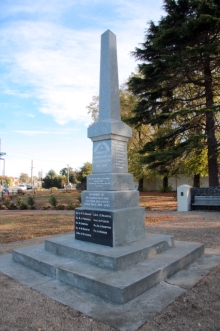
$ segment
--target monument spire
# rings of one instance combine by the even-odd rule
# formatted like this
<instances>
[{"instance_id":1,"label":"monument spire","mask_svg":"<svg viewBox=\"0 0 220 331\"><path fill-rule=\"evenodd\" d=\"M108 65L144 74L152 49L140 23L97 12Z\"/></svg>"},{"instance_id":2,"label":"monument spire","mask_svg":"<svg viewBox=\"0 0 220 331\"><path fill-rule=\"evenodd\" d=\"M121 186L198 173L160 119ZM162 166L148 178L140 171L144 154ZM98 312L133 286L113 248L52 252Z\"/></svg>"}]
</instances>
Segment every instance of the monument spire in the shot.
<instances>
[{"instance_id":1,"label":"monument spire","mask_svg":"<svg viewBox=\"0 0 220 331\"><path fill-rule=\"evenodd\" d=\"M127 141L132 136L131 128L120 120L120 110L118 75L116 37L109 29L101 35L101 57L100 80L100 96L99 117L98 121L88 128L88 135L93 142L93 151L92 174L87 176L87 190L82 192L82 207L76 208L75 213L75 239L113 247L120 246L139 240L145 237L144 208L139 206L139 194L134 185L133 175L128 173L127 146Z\"/></svg>"},{"instance_id":2,"label":"monument spire","mask_svg":"<svg viewBox=\"0 0 220 331\"><path fill-rule=\"evenodd\" d=\"M123 141L127 141L132 135L132 131L130 127L126 124L121 121L120 110L119 88L118 77L117 51L116 38L115 34L108 30L101 35L101 54L100 67L99 108L99 117L98 122L95 123L88 128L88 137L92 139L92 141L102 140L105 138L120 136Z\"/></svg>"},{"instance_id":3,"label":"monument spire","mask_svg":"<svg viewBox=\"0 0 220 331\"><path fill-rule=\"evenodd\" d=\"M115 34L108 30L102 34L101 39L101 53L100 76L100 82L99 105L99 121L112 120L116 120L120 121L120 106L119 93L118 72L117 57L116 38Z\"/></svg>"}]
</instances>

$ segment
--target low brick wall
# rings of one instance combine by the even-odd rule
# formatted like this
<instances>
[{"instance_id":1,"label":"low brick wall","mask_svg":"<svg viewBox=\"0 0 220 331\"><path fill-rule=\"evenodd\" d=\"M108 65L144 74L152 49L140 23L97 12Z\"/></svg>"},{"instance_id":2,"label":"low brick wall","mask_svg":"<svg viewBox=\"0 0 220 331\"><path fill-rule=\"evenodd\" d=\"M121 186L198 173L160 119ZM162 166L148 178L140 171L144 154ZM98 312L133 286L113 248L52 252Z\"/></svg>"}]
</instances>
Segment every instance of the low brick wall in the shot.
<instances>
[{"instance_id":1,"label":"low brick wall","mask_svg":"<svg viewBox=\"0 0 220 331\"><path fill-rule=\"evenodd\" d=\"M191 188L191 204L194 203L194 196L220 196L220 188L219 186L217 187L207 187L195 188ZM220 206L194 206L190 205L192 206L192 210L220 210Z\"/></svg>"}]
</instances>

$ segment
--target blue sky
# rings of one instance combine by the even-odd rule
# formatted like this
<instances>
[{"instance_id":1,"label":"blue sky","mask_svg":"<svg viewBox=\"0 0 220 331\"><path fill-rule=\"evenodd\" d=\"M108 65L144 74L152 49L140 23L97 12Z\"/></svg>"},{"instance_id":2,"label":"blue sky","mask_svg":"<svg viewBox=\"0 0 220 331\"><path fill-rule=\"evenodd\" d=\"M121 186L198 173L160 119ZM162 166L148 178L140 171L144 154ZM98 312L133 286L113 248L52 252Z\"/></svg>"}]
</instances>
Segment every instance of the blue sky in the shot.
<instances>
[{"instance_id":1,"label":"blue sky","mask_svg":"<svg viewBox=\"0 0 220 331\"><path fill-rule=\"evenodd\" d=\"M68 164L74 169L78 169L87 161L92 162L92 142L87 137L87 128L91 121L91 117L87 113L86 107L91 101L93 95L99 95L100 35L109 28L117 37L119 84L123 83L135 69L137 64L130 54L139 43L143 42L145 30L150 19L157 22L163 14L162 6L163 0L119 0L115 1L93 0L37 0L0 0L0 128L1 152L6 152L5 161L5 172L7 176L19 177L21 172L31 174L31 159L34 166L33 174L37 176L39 171L43 171L44 176L50 169L54 169L57 173ZM0 174L2 174L3 161L0 161Z\"/></svg>"}]
</instances>

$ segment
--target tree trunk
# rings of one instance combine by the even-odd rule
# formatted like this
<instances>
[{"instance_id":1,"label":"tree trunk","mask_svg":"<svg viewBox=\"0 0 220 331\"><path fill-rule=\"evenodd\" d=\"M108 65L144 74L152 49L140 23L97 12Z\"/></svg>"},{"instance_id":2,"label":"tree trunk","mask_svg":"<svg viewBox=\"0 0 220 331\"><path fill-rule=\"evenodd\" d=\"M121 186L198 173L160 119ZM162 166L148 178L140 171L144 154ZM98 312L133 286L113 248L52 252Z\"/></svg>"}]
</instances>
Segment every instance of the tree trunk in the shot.
<instances>
[{"instance_id":1,"label":"tree trunk","mask_svg":"<svg viewBox=\"0 0 220 331\"><path fill-rule=\"evenodd\" d=\"M219 185L218 174L217 148L217 142L215 132L215 116L212 110L206 112L206 131L207 135L208 155L208 165L209 181L209 185L210 187L217 186ZM207 108L212 107L214 103L213 95L212 80L212 75L210 67L210 59L208 55L205 61L204 75L205 73L205 86L206 106Z\"/></svg>"},{"instance_id":2,"label":"tree trunk","mask_svg":"<svg viewBox=\"0 0 220 331\"><path fill-rule=\"evenodd\" d=\"M195 174L194 177L194 182L193 187L200 187L200 174Z\"/></svg>"},{"instance_id":3,"label":"tree trunk","mask_svg":"<svg viewBox=\"0 0 220 331\"><path fill-rule=\"evenodd\" d=\"M144 179L142 178L140 179L139 180L138 187L138 191L141 192L143 192L143 185Z\"/></svg>"},{"instance_id":4,"label":"tree trunk","mask_svg":"<svg viewBox=\"0 0 220 331\"><path fill-rule=\"evenodd\" d=\"M168 190L168 176L164 176L163 179L163 192L167 192Z\"/></svg>"}]
</instances>

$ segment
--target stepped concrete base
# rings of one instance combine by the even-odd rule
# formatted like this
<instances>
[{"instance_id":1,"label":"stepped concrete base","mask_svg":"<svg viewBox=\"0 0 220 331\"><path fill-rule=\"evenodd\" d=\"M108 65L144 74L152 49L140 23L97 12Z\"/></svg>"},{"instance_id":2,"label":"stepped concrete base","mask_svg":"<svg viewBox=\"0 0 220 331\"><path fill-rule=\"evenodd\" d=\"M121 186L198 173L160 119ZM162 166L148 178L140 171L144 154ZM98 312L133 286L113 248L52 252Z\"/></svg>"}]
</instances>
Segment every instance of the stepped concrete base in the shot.
<instances>
[{"instance_id":1,"label":"stepped concrete base","mask_svg":"<svg viewBox=\"0 0 220 331\"><path fill-rule=\"evenodd\" d=\"M20 263L25 266L67 284L95 295L113 303L123 304L135 298L190 264L202 255L204 251L204 245L198 243L180 242L176 242L175 247L172 247L173 241L172 236L158 235L154 235L148 234L144 240L121 247L116 247L112 248L90 243L82 242L74 240L74 235L65 236L50 240L46 240L45 245L41 245L17 249L13 251L13 260Z\"/></svg>"},{"instance_id":2,"label":"stepped concrete base","mask_svg":"<svg viewBox=\"0 0 220 331\"><path fill-rule=\"evenodd\" d=\"M173 236L156 234L145 234L144 238L138 241L133 242L128 245L109 248L105 246L95 244L82 241L74 240L73 234L54 238L49 240L45 240L45 250L54 254L77 260L103 268L114 270L120 270L152 257L164 251L170 247L174 247L174 240Z\"/></svg>"},{"instance_id":3,"label":"stepped concrete base","mask_svg":"<svg viewBox=\"0 0 220 331\"><path fill-rule=\"evenodd\" d=\"M170 304L181 295L185 293L195 285L200 279L206 275L216 266L220 263L220 250L212 249L206 249L203 256L165 281L160 282L159 284L123 305L109 302L94 295L61 282L57 280L41 274L33 270L13 261L11 254L0 255L0 271L6 275L38 292L67 306L74 310L79 311L91 317L109 325L121 331L136 331L156 314L162 311L166 306Z\"/></svg>"}]
</instances>

